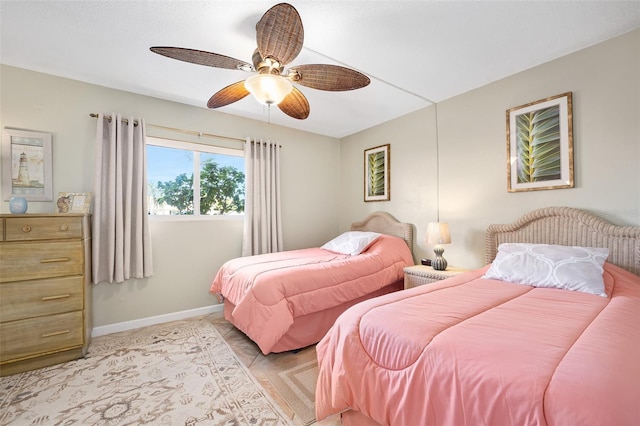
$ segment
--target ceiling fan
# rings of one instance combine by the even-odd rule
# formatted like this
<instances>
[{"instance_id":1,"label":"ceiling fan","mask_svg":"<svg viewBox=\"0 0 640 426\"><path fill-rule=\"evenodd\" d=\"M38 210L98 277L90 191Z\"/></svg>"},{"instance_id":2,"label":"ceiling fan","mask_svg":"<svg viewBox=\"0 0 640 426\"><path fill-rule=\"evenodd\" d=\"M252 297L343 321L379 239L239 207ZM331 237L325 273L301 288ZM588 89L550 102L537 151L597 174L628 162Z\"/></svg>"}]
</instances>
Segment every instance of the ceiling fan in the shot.
<instances>
[{"instance_id":1,"label":"ceiling fan","mask_svg":"<svg viewBox=\"0 0 640 426\"><path fill-rule=\"evenodd\" d=\"M204 51L184 48L159 46L149 48L153 52L171 58L207 66L251 72L256 74L246 79L232 84L220 90L211 97L206 105L210 108L217 108L225 106L244 98L250 93L260 102L266 105L276 105L286 114L297 119L306 119L310 112L308 100L292 83L316 89L328 91L346 91L358 89L368 85L371 79L359 72L345 67L326 64L314 64L293 66L285 72L284 67L295 59L302 49L304 36L302 21L296 9L291 4L281 3L270 8L262 17L256 25L257 48L252 55L252 64L220 54Z\"/></svg>"}]
</instances>

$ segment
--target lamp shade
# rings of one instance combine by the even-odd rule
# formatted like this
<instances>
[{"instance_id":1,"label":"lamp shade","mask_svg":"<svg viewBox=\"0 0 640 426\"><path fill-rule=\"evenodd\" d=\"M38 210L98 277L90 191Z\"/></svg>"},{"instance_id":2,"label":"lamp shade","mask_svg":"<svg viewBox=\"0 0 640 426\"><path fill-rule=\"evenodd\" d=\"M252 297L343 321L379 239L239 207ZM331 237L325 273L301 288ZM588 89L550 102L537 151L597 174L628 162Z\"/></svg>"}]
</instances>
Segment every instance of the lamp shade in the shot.
<instances>
[{"instance_id":1,"label":"lamp shade","mask_svg":"<svg viewBox=\"0 0 640 426\"><path fill-rule=\"evenodd\" d=\"M427 233L427 237L426 239L428 244L451 244L451 239L450 232L448 223L438 222L432 222L428 224Z\"/></svg>"},{"instance_id":2,"label":"lamp shade","mask_svg":"<svg viewBox=\"0 0 640 426\"><path fill-rule=\"evenodd\" d=\"M280 103L292 90L292 83L286 78L279 75L271 74L257 74L246 79L244 84L246 89L261 103L267 105L275 105Z\"/></svg>"}]
</instances>

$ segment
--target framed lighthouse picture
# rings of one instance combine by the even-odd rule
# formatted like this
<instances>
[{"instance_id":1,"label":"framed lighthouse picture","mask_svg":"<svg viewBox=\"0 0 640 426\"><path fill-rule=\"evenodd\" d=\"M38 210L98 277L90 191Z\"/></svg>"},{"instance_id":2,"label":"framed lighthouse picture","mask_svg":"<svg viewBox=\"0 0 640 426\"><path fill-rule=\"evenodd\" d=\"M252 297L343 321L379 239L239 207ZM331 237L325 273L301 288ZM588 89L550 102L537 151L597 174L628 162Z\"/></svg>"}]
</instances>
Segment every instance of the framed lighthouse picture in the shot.
<instances>
[{"instance_id":1,"label":"framed lighthouse picture","mask_svg":"<svg viewBox=\"0 0 640 426\"><path fill-rule=\"evenodd\" d=\"M46 133L22 130L4 127L2 138L2 187L3 199L7 201L14 197L21 197L29 201L52 201L52 134Z\"/></svg>"}]
</instances>

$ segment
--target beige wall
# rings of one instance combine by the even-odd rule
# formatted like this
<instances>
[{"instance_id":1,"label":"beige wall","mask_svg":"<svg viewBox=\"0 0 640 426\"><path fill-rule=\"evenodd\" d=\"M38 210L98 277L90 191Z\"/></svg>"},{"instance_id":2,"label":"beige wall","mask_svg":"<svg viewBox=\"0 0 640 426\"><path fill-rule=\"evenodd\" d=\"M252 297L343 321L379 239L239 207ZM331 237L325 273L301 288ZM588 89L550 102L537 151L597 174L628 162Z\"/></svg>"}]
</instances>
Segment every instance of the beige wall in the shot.
<instances>
[{"instance_id":1,"label":"beige wall","mask_svg":"<svg viewBox=\"0 0 640 426\"><path fill-rule=\"evenodd\" d=\"M290 249L322 244L338 233L338 203L340 151L339 140L284 128L263 122L236 117L216 111L189 106L2 65L0 69L0 126L53 133L53 192L92 192L96 120L88 115L97 112L117 112L143 118L149 123L240 138L250 136L277 140L282 146L282 173L284 237L285 248ZM94 327L210 306L218 300L207 292L213 276L224 261L240 255L242 221L235 220L164 221L150 221L155 272L152 278L113 284L100 283L94 287ZM30 202L28 213L54 212L54 202ZM148 134L154 136L172 136L194 140L198 138L179 134L171 134L149 127ZM222 140L202 139L203 143L226 144ZM8 202L2 201L1 212L9 213Z\"/></svg>"},{"instance_id":2,"label":"beige wall","mask_svg":"<svg viewBox=\"0 0 640 426\"><path fill-rule=\"evenodd\" d=\"M95 120L87 115L93 112L119 112L144 117L148 123L237 137L255 136L278 140L283 146L283 214L286 226L284 234L286 249L319 245L371 211L384 210L416 227L416 260L433 254L424 242L426 224L436 219L439 198L440 220L451 223L453 243L444 252L451 265L476 268L484 263L484 230L489 223L508 223L534 208L557 205L585 208L618 224L640 225L640 30L502 80L438 104L438 141L436 145L435 108L424 109L346 138L338 140L198 108L9 67L0 66L0 125L53 133L54 191L91 192L93 175ZM207 291L214 274L223 262L240 254L242 221L213 221L151 222L155 277L118 284L98 284L94 290L94 326L99 326L209 306L218 302ZM568 91L573 91L576 189L509 193L506 189L506 157L505 112L509 108ZM363 202L363 149L391 143L391 202ZM54 202L31 203L29 212L53 212ZM150 128L148 133L153 136L170 136ZM8 213L8 202L2 201L1 211Z\"/></svg>"},{"instance_id":3,"label":"beige wall","mask_svg":"<svg viewBox=\"0 0 640 426\"><path fill-rule=\"evenodd\" d=\"M436 220L439 191L440 220L450 222L453 243L445 247L445 256L450 264L463 267L478 267L484 265L484 231L489 223L509 223L531 210L548 206L568 206L586 209L618 224L640 226L640 29L623 36L550 62L440 103L437 107L439 139L436 146L435 109L431 107L341 140L341 178L343 190L341 199L344 206L340 211L340 227L345 230L351 221L368 211L385 210L416 226L416 258L434 256L424 241L427 222ZM569 91L573 92L575 189L507 193L506 177L506 109ZM363 149L386 143L391 143L391 202L363 203ZM435 159L439 150L439 180Z\"/></svg>"}]
</instances>

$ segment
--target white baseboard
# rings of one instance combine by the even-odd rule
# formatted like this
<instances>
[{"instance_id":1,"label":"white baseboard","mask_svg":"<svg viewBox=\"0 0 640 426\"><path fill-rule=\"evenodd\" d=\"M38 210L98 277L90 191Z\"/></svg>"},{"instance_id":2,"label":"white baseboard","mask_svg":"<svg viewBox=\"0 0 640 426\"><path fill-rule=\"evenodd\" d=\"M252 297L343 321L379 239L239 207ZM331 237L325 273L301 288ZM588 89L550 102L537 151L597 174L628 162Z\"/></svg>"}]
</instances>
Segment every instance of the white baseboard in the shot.
<instances>
[{"instance_id":1,"label":"white baseboard","mask_svg":"<svg viewBox=\"0 0 640 426\"><path fill-rule=\"evenodd\" d=\"M206 315L215 312L222 311L224 306L222 303L215 305L167 314L127 321L93 328L91 335L95 337L113 333L123 331L139 328L151 325L163 323L192 317Z\"/></svg>"}]
</instances>

